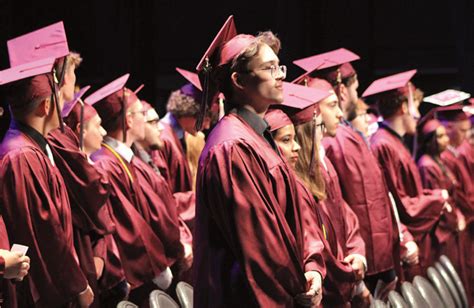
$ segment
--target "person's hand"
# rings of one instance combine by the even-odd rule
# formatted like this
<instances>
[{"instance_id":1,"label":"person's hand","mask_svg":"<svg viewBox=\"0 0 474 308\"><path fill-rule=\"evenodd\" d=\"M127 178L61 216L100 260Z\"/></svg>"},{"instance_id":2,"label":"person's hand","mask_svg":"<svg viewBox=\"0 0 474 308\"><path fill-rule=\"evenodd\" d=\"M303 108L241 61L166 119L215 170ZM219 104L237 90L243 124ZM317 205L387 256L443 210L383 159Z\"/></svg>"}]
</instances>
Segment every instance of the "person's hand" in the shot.
<instances>
[{"instance_id":1,"label":"person's hand","mask_svg":"<svg viewBox=\"0 0 474 308\"><path fill-rule=\"evenodd\" d=\"M445 202L443 206L443 210L444 209L449 213L451 213L453 209L451 205L447 202Z\"/></svg>"},{"instance_id":2,"label":"person's hand","mask_svg":"<svg viewBox=\"0 0 474 308\"><path fill-rule=\"evenodd\" d=\"M101 277L102 276L105 264L104 260L102 258L98 257L95 257L93 258L94 260L95 267L97 279L98 281Z\"/></svg>"},{"instance_id":3,"label":"person's hand","mask_svg":"<svg viewBox=\"0 0 474 308\"><path fill-rule=\"evenodd\" d=\"M406 250L406 254L403 256L402 257L403 261L407 263L408 264L418 264L419 262L419 250L417 245L414 241L410 241L405 244Z\"/></svg>"},{"instance_id":4,"label":"person's hand","mask_svg":"<svg viewBox=\"0 0 474 308\"><path fill-rule=\"evenodd\" d=\"M184 257L185 261L186 269L188 269L192 266L193 260L193 252L192 245L187 244L183 244L184 248Z\"/></svg>"},{"instance_id":5,"label":"person's hand","mask_svg":"<svg viewBox=\"0 0 474 308\"><path fill-rule=\"evenodd\" d=\"M90 286L88 284L86 288L86 289L78 295L78 303L81 308L85 308L89 307L92 303L94 299L94 294Z\"/></svg>"},{"instance_id":6,"label":"person's hand","mask_svg":"<svg viewBox=\"0 0 474 308\"><path fill-rule=\"evenodd\" d=\"M349 263L351 266L355 274L356 278L357 281L361 280L364 278L365 272L365 266L363 261L359 256L352 254L347 256L344 260L344 261Z\"/></svg>"},{"instance_id":7,"label":"person's hand","mask_svg":"<svg viewBox=\"0 0 474 308\"><path fill-rule=\"evenodd\" d=\"M321 274L316 271L310 271L305 273L305 277L307 282L308 287L308 291L304 293L298 294L295 298L299 305L306 307L314 307L318 306L321 302L322 298L322 281Z\"/></svg>"},{"instance_id":8,"label":"person's hand","mask_svg":"<svg viewBox=\"0 0 474 308\"><path fill-rule=\"evenodd\" d=\"M28 256L22 256L22 254L17 252L13 252L6 250L0 249L0 256L4 258L5 264L5 269L4 278L9 279L15 279L20 282L28 273L30 266L30 260Z\"/></svg>"},{"instance_id":9,"label":"person's hand","mask_svg":"<svg viewBox=\"0 0 474 308\"><path fill-rule=\"evenodd\" d=\"M464 231L466 227L466 220L464 215L459 212L457 216L458 222L458 231Z\"/></svg>"}]
</instances>

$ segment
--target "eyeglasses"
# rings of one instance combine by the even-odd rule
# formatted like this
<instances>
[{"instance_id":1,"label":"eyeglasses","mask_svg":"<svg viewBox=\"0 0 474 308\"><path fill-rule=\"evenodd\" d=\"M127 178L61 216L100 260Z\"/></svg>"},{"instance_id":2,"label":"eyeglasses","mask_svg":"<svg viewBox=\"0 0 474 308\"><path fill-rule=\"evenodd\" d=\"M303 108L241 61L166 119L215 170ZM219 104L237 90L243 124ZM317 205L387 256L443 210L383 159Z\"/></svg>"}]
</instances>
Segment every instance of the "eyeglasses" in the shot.
<instances>
[{"instance_id":1,"label":"eyeglasses","mask_svg":"<svg viewBox=\"0 0 474 308\"><path fill-rule=\"evenodd\" d=\"M280 77L283 79L287 78L286 77L287 69L286 65L271 65L270 67L257 69L255 70L259 70L270 71L270 73L271 77L275 79L279 77ZM248 70L250 71L243 71L240 73L249 73L254 71L252 70Z\"/></svg>"}]
</instances>

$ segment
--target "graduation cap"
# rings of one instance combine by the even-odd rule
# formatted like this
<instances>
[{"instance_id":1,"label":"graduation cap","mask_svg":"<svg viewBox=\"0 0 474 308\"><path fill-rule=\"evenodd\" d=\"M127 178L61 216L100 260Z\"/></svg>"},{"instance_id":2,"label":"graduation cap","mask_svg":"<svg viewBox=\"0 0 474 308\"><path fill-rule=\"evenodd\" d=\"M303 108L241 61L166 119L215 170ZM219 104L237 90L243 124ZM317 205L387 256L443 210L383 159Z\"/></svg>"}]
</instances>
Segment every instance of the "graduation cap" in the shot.
<instances>
[{"instance_id":1,"label":"graduation cap","mask_svg":"<svg viewBox=\"0 0 474 308\"><path fill-rule=\"evenodd\" d=\"M289 125L293 125L293 123L286 113L279 109L269 109L266 113L264 117L265 121L268 123L270 132L273 132L279 129Z\"/></svg>"},{"instance_id":2,"label":"graduation cap","mask_svg":"<svg viewBox=\"0 0 474 308\"><path fill-rule=\"evenodd\" d=\"M30 103L39 98L48 97L52 95L55 91L55 85L52 72L55 58L45 58L38 61L31 62L9 68L0 72L0 85L9 85L9 95L13 97L9 102L10 107L14 110L21 110L30 105ZM59 105L57 101L55 105L58 110L58 114L60 114Z\"/></svg>"},{"instance_id":3,"label":"graduation cap","mask_svg":"<svg viewBox=\"0 0 474 308\"><path fill-rule=\"evenodd\" d=\"M471 97L469 96L472 96L468 93L452 89L448 89L448 90L443 91L424 98L424 101L438 106L446 106L461 102Z\"/></svg>"},{"instance_id":4,"label":"graduation cap","mask_svg":"<svg viewBox=\"0 0 474 308\"><path fill-rule=\"evenodd\" d=\"M350 77L356 74L356 73L350 62L361 59L358 55L344 48L340 48L335 50L316 55L293 61L293 63L306 71L305 73L292 82L300 83L303 82L311 73L328 69L323 77L334 85L337 85L341 83L343 79Z\"/></svg>"},{"instance_id":5,"label":"graduation cap","mask_svg":"<svg viewBox=\"0 0 474 308\"><path fill-rule=\"evenodd\" d=\"M407 86L412 77L416 74L417 70L415 69L404 72L392 75L378 79L372 82L362 95L362 97L366 97L371 96L376 94L387 93L385 92L395 91L402 94L406 94L409 87Z\"/></svg>"},{"instance_id":6,"label":"graduation cap","mask_svg":"<svg viewBox=\"0 0 474 308\"><path fill-rule=\"evenodd\" d=\"M76 128L78 124L80 124L79 141L80 149L83 150L84 140L83 141L84 124L91 119L97 114L96 110L91 106L89 104L85 104L82 100L83 95L90 89L90 86L85 86L79 90L71 101L65 103L62 112L62 116L67 125L72 129Z\"/></svg>"},{"instance_id":7,"label":"graduation cap","mask_svg":"<svg viewBox=\"0 0 474 308\"><path fill-rule=\"evenodd\" d=\"M126 128L125 124L126 116L126 109L132 104L138 100L137 96L130 90L124 87L129 78L130 74L125 74L104 86L86 98L85 102L93 106L97 111L102 120L103 125L106 130L110 129L118 118L121 116L123 133L123 142L126 142Z\"/></svg>"},{"instance_id":8,"label":"graduation cap","mask_svg":"<svg viewBox=\"0 0 474 308\"><path fill-rule=\"evenodd\" d=\"M246 39L250 36L244 36L240 39L236 40L227 46L224 46L238 34L235 25L233 15L230 15L215 37L199 62L196 68L203 90L203 95L199 115L196 124L196 129L201 130L204 117L206 113L208 104L216 99L218 92L216 81L211 81L211 72L220 66L226 64L236 56L246 47L248 43Z\"/></svg>"},{"instance_id":9,"label":"graduation cap","mask_svg":"<svg viewBox=\"0 0 474 308\"><path fill-rule=\"evenodd\" d=\"M59 87L62 86L66 69L66 57L69 53L68 44L65 29L62 21L20 36L9 40L7 44L10 63L12 67L30 62L52 57L56 59L56 61L63 61L61 68L61 72L57 72L53 70L55 81ZM56 87L54 89L54 93L56 97L55 102L59 118L61 131L64 131L63 124L60 113L58 95Z\"/></svg>"},{"instance_id":10,"label":"graduation cap","mask_svg":"<svg viewBox=\"0 0 474 308\"><path fill-rule=\"evenodd\" d=\"M469 120L469 117L465 111L463 106L459 104L454 104L456 105L447 106L438 108L436 112L438 120L449 122L453 122Z\"/></svg>"},{"instance_id":11,"label":"graduation cap","mask_svg":"<svg viewBox=\"0 0 474 308\"><path fill-rule=\"evenodd\" d=\"M202 99L202 89L201 84L199 78L197 74L180 68L176 68L177 72L185 78L188 82L180 88L180 92L185 95L193 98L197 101L202 105L201 101Z\"/></svg>"},{"instance_id":12,"label":"graduation cap","mask_svg":"<svg viewBox=\"0 0 474 308\"><path fill-rule=\"evenodd\" d=\"M9 40L7 42L10 64L11 66L15 66L50 57L59 58L69 55L69 49L65 29L62 21L48 26Z\"/></svg>"},{"instance_id":13,"label":"graduation cap","mask_svg":"<svg viewBox=\"0 0 474 308\"><path fill-rule=\"evenodd\" d=\"M318 110L317 106L319 102L328 97L334 92L331 86L325 81L329 86L325 88L307 87L287 82L283 82L283 89L284 99L281 104L271 106L282 110L286 113L293 123L294 125L298 125L313 121L314 121L312 130L313 138L311 153L310 169L309 172L314 175L316 162L315 158L316 146L314 141L317 132L316 117Z\"/></svg>"},{"instance_id":14,"label":"graduation cap","mask_svg":"<svg viewBox=\"0 0 474 308\"><path fill-rule=\"evenodd\" d=\"M143 84L141 84L137 89L133 91L136 96L142 89L143 89L145 85Z\"/></svg>"}]
</instances>

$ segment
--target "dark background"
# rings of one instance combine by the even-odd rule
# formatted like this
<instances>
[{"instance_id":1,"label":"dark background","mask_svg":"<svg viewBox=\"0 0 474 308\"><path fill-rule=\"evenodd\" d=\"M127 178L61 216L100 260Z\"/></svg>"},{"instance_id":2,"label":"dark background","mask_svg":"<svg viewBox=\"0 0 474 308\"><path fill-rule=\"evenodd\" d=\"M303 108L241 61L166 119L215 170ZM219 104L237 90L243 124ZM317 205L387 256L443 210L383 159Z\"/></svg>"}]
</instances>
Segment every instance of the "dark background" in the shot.
<instances>
[{"instance_id":1,"label":"dark background","mask_svg":"<svg viewBox=\"0 0 474 308\"><path fill-rule=\"evenodd\" d=\"M454 87L469 92L474 91L473 35L474 25L474 0L456 0L448 2L395 0L391 1L361 0L290 0L201 1L155 0L36 1L0 0L0 69L9 67L6 45L6 40L58 21L64 20L70 49L81 53L85 61L76 73L80 85L93 85L92 91L127 72L132 73L127 87L134 89L143 82L146 86L141 93L142 98L154 104L163 115L168 93L186 82L175 70L176 66L192 70L228 15L233 14L239 32L254 34L259 31L271 29L278 34L282 41L281 63L289 65L289 81L303 72L292 64L292 60L342 47L348 48L361 56L361 60L353 63L359 73L360 94L374 78L414 68L419 69L414 82L428 94ZM0 119L5 126L6 117Z\"/></svg>"}]
</instances>

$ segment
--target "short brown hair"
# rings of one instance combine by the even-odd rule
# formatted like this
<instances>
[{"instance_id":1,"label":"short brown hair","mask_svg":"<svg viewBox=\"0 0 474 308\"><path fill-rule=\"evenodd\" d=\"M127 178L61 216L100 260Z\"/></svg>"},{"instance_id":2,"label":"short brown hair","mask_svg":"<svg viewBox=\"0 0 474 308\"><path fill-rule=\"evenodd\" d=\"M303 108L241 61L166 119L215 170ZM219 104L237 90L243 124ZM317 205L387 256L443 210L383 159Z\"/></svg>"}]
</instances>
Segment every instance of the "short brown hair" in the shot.
<instances>
[{"instance_id":1,"label":"short brown hair","mask_svg":"<svg viewBox=\"0 0 474 308\"><path fill-rule=\"evenodd\" d=\"M400 109L404 103L408 103L408 98L404 95L403 95L396 91L391 91L383 94L376 98L377 107L380 114L384 119L392 118Z\"/></svg>"},{"instance_id":2,"label":"short brown hair","mask_svg":"<svg viewBox=\"0 0 474 308\"><path fill-rule=\"evenodd\" d=\"M193 97L185 94L180 90L172 92L168 100L167 105L167 111L174 115L176 118L187 117L185 116L195 117L199 114L200 108L200 103Z\"/></svg>"},{"instance_id":3,"label":"short brown hair","mask_svg":"<svg viewBox=\"0 0 474 308\"><path fill-rule=\"evenodd\" d=\"M74 65L76 69L79 67L83 60L79 53L75 52L70 52L69 54L62 58L57 59L55 62L54 68L56 72L56 76L58 79L63 78L64 74L65 74L67 69L72 65ZM62 84L59 85L62 86Z\"/></svg>"},{"instance_id":4,"label":"short brown hair","mask_svg":"<svg viewBox=\"0 0 474 308\"><path fill-rule=\"evenodd\" d=\"M259 52L261 47L265 44L269 46L277 55L281 48L281 42L277 36L271 31L266 31L264 32L260 32L255 38L254 42L248 46L228 64L216 68L213 77L216 81L219 89L224 95L227 100L232 99L232 87L231 76L233 72L242 72L247 70L249 61Z\"/></svg>"}]
</instances>

